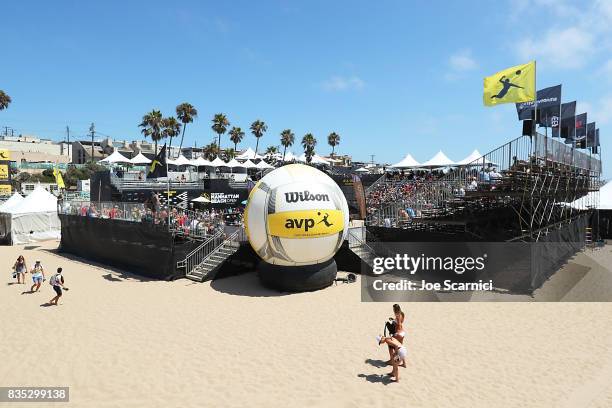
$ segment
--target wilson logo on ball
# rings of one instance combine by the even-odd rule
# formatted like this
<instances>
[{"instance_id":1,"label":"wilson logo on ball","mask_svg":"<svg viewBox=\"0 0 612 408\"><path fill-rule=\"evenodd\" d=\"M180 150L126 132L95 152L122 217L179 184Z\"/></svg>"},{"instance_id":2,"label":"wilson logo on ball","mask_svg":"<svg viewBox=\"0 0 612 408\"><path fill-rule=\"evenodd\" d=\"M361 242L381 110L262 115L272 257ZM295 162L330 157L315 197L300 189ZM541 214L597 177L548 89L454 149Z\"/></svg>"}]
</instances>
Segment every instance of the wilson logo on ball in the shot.
<instances>
[{"instance_id":1,"label":"wilson logo on ball","mask_svg":"<svg viewBox=\"0 0 612 408\"><path fill-rule=\"evenodd\" d=\"M307 190L301 192L286 192L285 195L286 202L291 203L303 202L308 201L319 201L317 202L325 201L329 201L329 196L326 194L314 194Z\"/></svg>"},{"instance_id":2,"label":"wilson logo on ball","mask_svg":"<svg viewBox=\"0 0 612 408\"><path fill-rule=\"evenodd\" d=\"M344 230L344 216L341 210L308 210L281 212L268 215L268 230L271 235L286 238L305 238L326 236L335 234Z\"/></svg>"}]
</instances>

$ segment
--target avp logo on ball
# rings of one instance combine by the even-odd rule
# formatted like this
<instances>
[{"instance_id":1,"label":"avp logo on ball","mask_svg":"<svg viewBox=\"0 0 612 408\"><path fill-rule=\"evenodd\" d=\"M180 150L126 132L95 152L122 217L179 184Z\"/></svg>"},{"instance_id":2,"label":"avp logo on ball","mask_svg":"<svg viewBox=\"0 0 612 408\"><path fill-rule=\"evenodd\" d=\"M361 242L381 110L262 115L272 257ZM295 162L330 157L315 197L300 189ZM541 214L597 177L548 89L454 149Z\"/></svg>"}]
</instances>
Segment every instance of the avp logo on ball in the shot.
<instances>
[{"instance_id":1,"label":"avp logo on ball","mask_svg":"<svg viewBox=\"0 0 612 408\"><path fill-rule=\"evenodd\" d=\"M268 215L268 229L271 235L289 238L301 238L333 235L344 229L344 221L343 212L339 210L323 209L310 210L290 211L271 214Z\"/></svg>"}]
</instances>

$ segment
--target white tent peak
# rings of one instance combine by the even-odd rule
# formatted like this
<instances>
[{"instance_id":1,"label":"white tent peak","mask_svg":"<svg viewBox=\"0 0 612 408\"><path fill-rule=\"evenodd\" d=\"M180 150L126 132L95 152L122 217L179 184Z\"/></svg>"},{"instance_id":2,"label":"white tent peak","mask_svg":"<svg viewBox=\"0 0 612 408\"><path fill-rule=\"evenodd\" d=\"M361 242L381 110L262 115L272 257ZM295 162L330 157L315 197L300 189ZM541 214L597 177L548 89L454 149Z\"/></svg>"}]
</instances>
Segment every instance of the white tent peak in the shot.
<instances>
[{"instance_id":1,"label":"white tent peak","mask_svg":"<svg viewBox=\"0 0 612 408\"><path fill-rule=\"evenodd\" d=\"M234 158L233 158L226 164L228 167L235 168L239 167L241 168L245 168L245 165L239 162Z\"/></svg>"},{"instance_id":2,"label":"white tent peak","mask_svg":"<svg viewBox=\"0 0 612 408\"><path fill-rule=\"evenodd\" d=\"M450 159L440 150L440 151L429 160L425 162L420 165L422 167L441 167L452 166L456 164Z\"/></svg>"},{"instance_id":3,"label":"white tent peak","mask_svg":"<svg viewBox=\"0 0 612 408\"><path fill-rule=\"evenodd\" d=\"M256 153L253 149L249 147L249 148L239 155L236 158L240 160L253 159L261 159L264 157Z\"/></svg>"},{"instance_id":4,"label":"white tent peak","mask_svg":"<svg viewBox=\"0 0 612 408\"><path fill-rule=\"evenodd\" d=\"M119 151L115 150L112 154L105 158L99 161L101 163L110 163L108 164L117 163L132 163L131 160L122 155Z\"/></svg>"},{"instance_id":5,"label":"white tent peak","mask_svg":"<svg viewBox=\"0 0 612 408\"><path fill-rule=\"evenodd\" d=\"M0 206L0 212L10 212L10 209L18 206L25 199L17 192L15 192L10 198L1 205Z\"/></svg>"},{"instance_id":6,"label":"white tent peak","mask_svg":"<svg viewBox=\"0 0 612 408\"><path fill-rule=\"evenodd\" d=\"M243 164L244 167L248 169L251 168L257 168L257 165L255 164L250 160L246 160Z\"/></svg>"},{"instance_id":7,"label":"white tent peak","mask_svg":"<svg viewBox=\"0 0 612 408\"><path fill-rule=\"evenodd\" d=\"M390 166L390 167L399 168L406 168L417 167L420 165L418 161L415 160L411 154L407 154L401 161L397 163Z\"/></svg>"},{"instance_id":8,"label":"white tent peak","mask_svg":"<svg viewBox=\"0 0 612 408\"><path fill-rule=\"evenodd\" d=\"M151 160L149 159L140 152L137 155L131 159L130 160L131 163L136 165L143 164L147 164L151 163Z\"/></svg>"},{"instance_id":9,"label":"white tent peak","mask_svg":"<svg viewBox=\"0 0 612 408\"><path fill-rule=\"evenodd\" d=\"M227 166L227 162L226 164L223 160L218 157L216 157L211 163L212 166L218 167L223 166Z\"/></svg>"},{"instance_id":10,"label":"white tent peak","mask_svg":"<svg viewBox=\"0 0 612 408\"><path fill-rule=\"evenodd\" d=\"M476 149L475 150L462 160L461 160L455 164L460 165L466 165L470 164L479 159L482 158L482 154Z\"/></svg>"},{"instance_id":11,"label":"white tent peak","mask_svg":"<svg viewBox=\"0 0 612 408\"><path fill-rule=\"evenodd\" d=\"M35 213L40 212L57 212L57 198L41 186L37 185L33 191L18 205L7 211L13 214Z\"/></svg>"}]
</instances>

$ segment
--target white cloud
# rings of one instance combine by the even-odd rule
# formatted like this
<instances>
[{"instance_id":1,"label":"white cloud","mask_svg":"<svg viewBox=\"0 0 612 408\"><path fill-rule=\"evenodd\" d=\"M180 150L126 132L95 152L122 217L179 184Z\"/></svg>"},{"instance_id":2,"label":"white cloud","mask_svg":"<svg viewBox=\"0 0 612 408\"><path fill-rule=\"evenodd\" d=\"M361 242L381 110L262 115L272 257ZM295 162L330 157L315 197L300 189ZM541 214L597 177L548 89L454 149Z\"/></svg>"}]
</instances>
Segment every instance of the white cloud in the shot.
<instances>
[{"instance_id":1,"label":"white cloud","mask_svg":"<svg viewBox=\"0 0 612 408\"><path fill-rule=\"evenodd\" d=\"M360 78L356 76L347 77L339 76L334 76L326 80L321 83L322 88L327 91L341 91L360 90L365 87L365 82Z\"/></svg>"},{"instance_id":2,"label":"white cloud","mask_svg":"<svg viewBox=\"0 0 612 408\"><path fill-rule=\"evenodd\" d=\"M522 60L541 60L546 64L550 64L560 68L572 69L584 66L593 51L594 39L592 34L576 27L571 27L560 30L550 29L544 36L536 39L530 38L525 38L517 44L517 53Z\"/></svg>"},{"instance_id":3,"label":"white cloud","mask_svg":"<svg viewBox=\"0 0 612 408\"><path fill-rule=\"evenodd\" d=\"M478 66L475 60L472 58L470 50L462 50L452 55L449 59L449 63L451 68L456 71L466 71L474 69Z\"/></svg>"}]
</instances>

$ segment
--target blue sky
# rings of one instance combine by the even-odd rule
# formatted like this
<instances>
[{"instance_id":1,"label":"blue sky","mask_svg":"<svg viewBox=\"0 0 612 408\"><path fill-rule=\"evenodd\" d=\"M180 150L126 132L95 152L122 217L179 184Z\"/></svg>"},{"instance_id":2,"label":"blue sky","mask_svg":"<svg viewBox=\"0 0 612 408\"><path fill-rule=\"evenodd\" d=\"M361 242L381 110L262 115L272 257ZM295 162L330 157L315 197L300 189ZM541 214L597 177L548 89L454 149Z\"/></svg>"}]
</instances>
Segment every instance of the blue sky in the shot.
<instances>
[{"instance_id":1,"label":"blue sky","mask_svg":"<svg viewBox=\"0 0 612 408\"><path fill-rule=\"evenodd\" d=\"M0 126L11 126L20 132L61 140L68 124L75 136L84 136L91 121L100 133L119 139L140 139L138 124L143 114L155 107L170 116L176 105L187 100L198 108L199 118L187 130L186 143L202 145L213 139L210 121L214 113L224 112L232 124L247 129L253 120L262 119L270 126L260 145L279 145L279 131L290 127L299 139L309 131L319 140L318 153L329 153L326 136L333 130L342 136L338 152L352 154L354 159L398 162L407 152L423 162L441 149L457 161L477 148L483 153L521 134L513 105L485 108L482 104L482 78L506 67L536 59L538 63L538 88L563 83L563 100L576 100L600 126L604 155L607 150L612 113L612 1L518 0L494 1L285 1L182 2L154 1L55 2L51 1L2 2L0 85L15 101L8 110L0 112ZM250 133L243 145L256 145Z\"/></svg>"}]
</instances>

